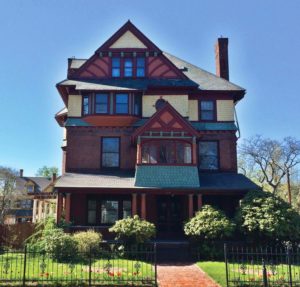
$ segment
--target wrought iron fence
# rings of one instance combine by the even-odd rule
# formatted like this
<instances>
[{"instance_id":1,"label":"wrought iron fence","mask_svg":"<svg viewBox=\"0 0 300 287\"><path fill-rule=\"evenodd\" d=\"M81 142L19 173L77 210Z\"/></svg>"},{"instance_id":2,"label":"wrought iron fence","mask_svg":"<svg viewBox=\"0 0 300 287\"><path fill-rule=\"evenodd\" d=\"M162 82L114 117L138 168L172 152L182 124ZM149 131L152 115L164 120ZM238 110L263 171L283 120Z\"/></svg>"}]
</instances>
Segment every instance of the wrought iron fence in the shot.
<instances>
[{"instance_id":1,"label":"wrought iron fence","mask_svg":"<svg viewBox=\"0 0 300 287\"><path fill-rule=\"evenodd\" d=\"M289 246L285 247L251 247L224 244L224 251L226 267L226 277L227 287L236 286L241 286L286 287L300 287L300 251L299 247L293 247Z\"/></svg>"},{"instance_id":2,"label":"wrought iron fence","mask_svg":"<svg viewBox=\"0 0 300 287\"><path fill-rule=\"evenodd\" d=\"M98 251L93 251L77 253L72 256L60 259L58 262L53 253L42 252L33 250L26 248L21 251L4 251L0 252L0 286L103 286L157 286L156 244L147 244L131 246L125 246L120 243L102 243Z\"/></svg>"}]
</instances>

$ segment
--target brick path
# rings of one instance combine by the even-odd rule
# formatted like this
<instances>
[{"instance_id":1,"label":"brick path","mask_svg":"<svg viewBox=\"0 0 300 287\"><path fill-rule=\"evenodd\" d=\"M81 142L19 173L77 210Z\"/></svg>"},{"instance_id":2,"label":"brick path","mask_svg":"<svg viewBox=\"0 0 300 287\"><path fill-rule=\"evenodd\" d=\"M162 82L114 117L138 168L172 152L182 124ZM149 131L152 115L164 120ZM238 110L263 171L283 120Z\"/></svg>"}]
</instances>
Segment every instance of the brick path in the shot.
<instances>
[{"instance_id":1,"label":"brick path","mask_svg":"<svg viewBox=\"0 0 300 287\"><path fill-rule=\"evenodd\" d=\"M158 276L158 283L159 287L221 287L209 277L198 267L194 264L176 264L172 265L162 264L157 266Z\"/></svg>"}]
</instances>

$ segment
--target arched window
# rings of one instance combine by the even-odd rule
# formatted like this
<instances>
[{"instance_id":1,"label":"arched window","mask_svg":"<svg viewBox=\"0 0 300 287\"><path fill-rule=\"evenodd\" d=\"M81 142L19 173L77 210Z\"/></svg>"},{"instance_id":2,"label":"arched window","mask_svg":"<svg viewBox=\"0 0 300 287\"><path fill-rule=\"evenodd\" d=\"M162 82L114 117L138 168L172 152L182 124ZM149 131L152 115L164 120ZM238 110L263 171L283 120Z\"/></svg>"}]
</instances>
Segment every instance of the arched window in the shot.
<instances>
[{"instance_id":1,"label":"arched window","mask_svg":"<svg viewBox=\"0 0 300 287\"><path fill-rule=\"evenodd\" d=\"M142 163L147 164L192 164L192 151L191 144L187 142L183 141L175 140L164 140L156 141L152 140L154 141L149 141L142 144Z\"/></svg>"}]
</instances>

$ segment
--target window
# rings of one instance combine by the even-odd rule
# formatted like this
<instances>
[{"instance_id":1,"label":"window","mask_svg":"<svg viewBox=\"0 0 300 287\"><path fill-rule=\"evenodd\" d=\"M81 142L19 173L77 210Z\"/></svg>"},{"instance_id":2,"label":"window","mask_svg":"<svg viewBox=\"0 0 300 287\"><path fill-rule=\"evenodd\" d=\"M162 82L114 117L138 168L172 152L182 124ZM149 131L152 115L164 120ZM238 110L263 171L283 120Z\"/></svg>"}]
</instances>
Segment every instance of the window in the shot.
<instances>
[{"instance_id":1,"label":"window","mask_svg":"<svg viewBox=\"0 0 300 287\"><path fill-rule=\"evenodd\" d=\"M214 120L215 118L215 108L214 101L200 101L200 120L209 121Z\"/></svg>"},{"instance_id":2,"label":"window","mask_svg":"<svg viewBox=\"0 0 300 287\"><path fill-rule=\"evenodd\" d=\"M145 77L145 58L139 57L138 56L136 63L137 63L136 74L137 77Z\"/></svg>"},{"instance_id":3,"label":"window","mask_svg":"<svg viewBox=\"0 0 300 287\"><path fill-rule=\"evenodd\" d=\"M124 77L132 77L133 75L133 61L132 59L128 59L128 58L124 60Z\"/></svg>"},{"instance_id":4,"label":"window","mask_svg":"<svg viewBox=\"0 0 300 287\"><path fill-rule=\"evenodd\" d=\"M96 224L96 216L97 206L97 202L94 200L88 200L88 211L87 218L88 224Z\"/></svg>"},{"instance_id":5,"label":"window","mask_svg":"<svg viewBox=\"0 0 300 287\"><path fill-rule=\"evenodd\" d=\"M119 138L112 138L104 137L106 138L102 138L102 167L119 167Z\"/></svg>"},{"instance_id":6,"label":"window","mask_svg":"<svg viewBox=\"0 0 300 287\"><path fill-rule=\"evenodd\" d=\"M108 113L108 94L96 94L95 99L95 113L98 114L104 114Z\"/></svg>"},{"instance_id":7,"label":"window","mask_svg":"<svg viewBox=\"0 0 300 287\"><path fill-rule=\"evenodd\" d=\"M101 223L104 224L112 224L119 219L118 213L119 207L119 202L117 201L110 200L106 200L101 202Z\"/></svg>"},{"instance_id":8,"label":"window","mask_svg":"<svg viewBox=\"0 0 300 287\"><path fill-rule=\"evenodd\" d=\"M134 96L134 115L137 115L138 116L142 114L142 95L137 94L135 95Z\"/></svg>"},{"instance_id":9,"label":"window","mask_svg":"<svg viewBox=\"0 0 300 287\"><path fill-rule=\"evenodd\" d=\"M216 142L202 141L204 142L199 142L199 167L200 169L211 170L217 170L219 165L218 150L218 143Z\"/></svg>"},{"instance_id":10,"label":"window","mask_svg":"<svg viewBox=\"0 0 300 287\"><path fill-rule=\"evenodd\" d=\"M120 77L121 75L121 63L120 58L112 58L112 77Z\"/></svg>"},{"instance_id":11,"label":"window","mask_svg":"<svg viewBox=\"0 0 300 287\"><path fill-rule=\"evenodd\" d=\"M20 208L25 209L31 209L32 207L32 201L30 200L21 200L20 203Z\"/></svg>"},{"instance_id":12,"label":"window","mask_svg":"<svg viewBox=\"0 0 300 287\"><path fill-rule=\"evenodd\" d=\"M175 141L164 140L160 141L152 141L142 144L142 163L153 164L191 164L192 162L191 148L191 144L181 141Z\"/></svg>"},{"instance_id":13,"label":"window","mask_svg":"<svg viewBox=\"0 0 300 287\"><path fill-rule=\"evenodd\" d=\"M128 94L116 94L115 97L115 113L120 114L128 114Z\"/></svg>"},{"instance_id":14,"label":"window","mask_svg":"<svg viewBox=\"0 0 300 287\"><path fill-rule=\"evenodd\" d=\"M132 211L131 208L131 201L127 200L125 201L124 199L123 204L123 213L122 218L126 218L131 216Z\"/></svg>"},{"instance_id":15,"label":"window","mask_svg":"<svg viewBox=\"0 0 300 287\"><path fill-rule=\"evenodd\" d=\"M27 192L30 193L34 192L34 185L33 184L29 184L28 186L27 184Z\"/></svg>"},{"instance_id":16,"label":"window","mask_svg":"<svg viewBox=\"0 0 300 287\"><path fill-rule=\"evenodd\" d=\"M83 115L87 115L90 114L90 99L89 95L84 95L83 98Z\"/></svg>"}]
</instances>

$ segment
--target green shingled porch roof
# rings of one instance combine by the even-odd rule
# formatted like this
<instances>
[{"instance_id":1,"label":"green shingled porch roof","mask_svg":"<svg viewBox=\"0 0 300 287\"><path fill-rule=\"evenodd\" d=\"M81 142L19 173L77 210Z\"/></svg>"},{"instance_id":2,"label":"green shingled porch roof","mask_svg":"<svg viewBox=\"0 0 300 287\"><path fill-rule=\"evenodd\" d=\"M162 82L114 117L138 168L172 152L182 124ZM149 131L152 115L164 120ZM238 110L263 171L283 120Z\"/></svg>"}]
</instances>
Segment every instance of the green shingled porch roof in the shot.
<instances>
[{"instance_id":1,"label":"green shingled porch roof","mask_svg":"<svg viewBox=\"0 0 300 287\"><path fill-rule=\"evenodd\" d=\"M182 188L186 189L193 188L198 188L200 187L198 171L196 166L156 166L146 165L144 166L137 166L136 168L135 181L134 185L137 187L162 188Z\"/></svg>"}]
</instances>

